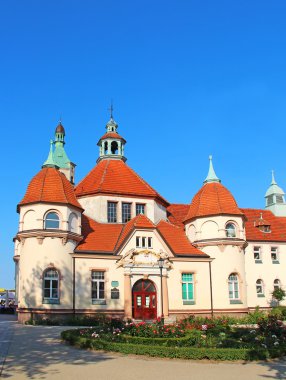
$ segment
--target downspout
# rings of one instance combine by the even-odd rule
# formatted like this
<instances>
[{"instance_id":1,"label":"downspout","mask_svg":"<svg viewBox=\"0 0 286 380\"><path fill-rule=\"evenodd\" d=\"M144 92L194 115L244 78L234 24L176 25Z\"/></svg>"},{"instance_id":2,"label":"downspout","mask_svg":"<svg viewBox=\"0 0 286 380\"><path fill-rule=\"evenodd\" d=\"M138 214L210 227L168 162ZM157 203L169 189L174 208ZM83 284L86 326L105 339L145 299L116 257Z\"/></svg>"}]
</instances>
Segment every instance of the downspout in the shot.
<instances>
[{"instance_id":1,"label":"downspout","mask_svg":"<svg viewBox=\"0 0 286 380\"><path fill-rule=\"evenodd\" d=\"M213 303L213 296L212 281L212 276L211 261L209 261L209 270L210 286L210 293L211 309L211 313L212 317L214 316Z\"/></svg>"},{"instance_id":2,"label":"downspout","mask_svg":"<svg viewBox=\"0 0 286 380\"><path fill-rule=\"evenodd\" d=\"M73 297L72 301L73 305L73 314L75 317L75 257L73 257Z\"/></svg>"}]
</instances>

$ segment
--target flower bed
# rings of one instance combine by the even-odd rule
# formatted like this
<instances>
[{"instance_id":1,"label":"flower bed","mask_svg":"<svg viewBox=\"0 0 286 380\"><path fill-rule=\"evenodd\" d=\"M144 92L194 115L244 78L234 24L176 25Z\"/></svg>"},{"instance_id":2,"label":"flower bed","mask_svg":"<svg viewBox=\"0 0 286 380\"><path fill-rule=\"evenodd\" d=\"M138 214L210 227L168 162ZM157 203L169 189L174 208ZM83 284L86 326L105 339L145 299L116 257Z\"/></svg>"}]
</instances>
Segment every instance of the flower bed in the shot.
<instances>
[{"instance_id":1,"label":"flower bed","mask_svg":"<svg viewBox=\"0 0 286 380\"><path fill-rule=\"evenodd\" d=\"M192 359L235 360L249 360L264 359L282 356L286 354L286 331L283 323L274 316L258 320L258 328L242 328L234 327L225 322L214 320L208 320L209 323L200 324L194 321L186 320L176 324L164 326L159 319L152 324L140 323L127 323L119 327L86 328L75 330L70 330L62 332L62 338L71 344L84 348L100 349L111 351L161 357Z\"/></svg>"}]
</instances>

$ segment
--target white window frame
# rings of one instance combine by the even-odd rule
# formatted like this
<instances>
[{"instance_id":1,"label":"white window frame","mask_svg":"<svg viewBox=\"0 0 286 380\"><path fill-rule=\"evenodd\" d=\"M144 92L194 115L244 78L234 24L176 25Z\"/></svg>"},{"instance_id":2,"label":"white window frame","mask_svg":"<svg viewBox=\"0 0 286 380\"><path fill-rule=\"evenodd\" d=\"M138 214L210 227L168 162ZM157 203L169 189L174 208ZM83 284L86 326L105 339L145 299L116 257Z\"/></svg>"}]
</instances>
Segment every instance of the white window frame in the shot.
<instances>
[{"instance_id":1,"label":"white window frame","mask_svg":"<svg viewBox=\"0 0 286 380\"><path fill-rule=\"evenodd\" d=\"M110 223L117 223L118 215L118 205L117 207L118 202L112 201L107 201L107 222ZM110 204L115 205L115 206L112 211L109 209L109 205L112 205ZM112 214L112 212L115 210L115 218Z\"/></svg>"},{"instance_id":2,"label":"white window frame","mask_svg":"<svg viewBox=\"0 0 286 380\"><path fill-rule=\"evenodd\" d=\"M282 288L281 287L281 283L280 279L276 278L273 282L273 288L274 290Z\"/></svg>"},{"instance_id":3,"label":"white window frame","mask_svg":"<svg viewBox=\"0 0 286 380\"><path fill-rule=\"evenodd\" d=\"M135 212L136 216L139 215L145 215L146 205L147 204L140 203L136 203L135 206ZM137 206L139 207L143 207L143 213L141 212L137 212Z\"/></svg>"},{"instance_id":4,"label":"white window frame","mask_svg":"<svg viewBox=\"0 0 286 380\"><path fill-rule=\"evenodd\" d=\"M256 293L259 298L260 295L260 297L264 296L264 283L262 279L257 279L256 284Z\"/></svg>"},{"instance_id":5,"label":"white window frame","mask_svg":"<svg viewBox=\"0 0 286 380\"><path fill-rule=\"evenodd\" d=\"M132 203L128 202L122 202L121 205L121 211L122 223L127 223L131 220L132 216ZM126 213L125 205L127 205L129 208L128 213Z\"/></svg>"},{"instance_id":6,"label":"white window frame","mask_svg":"<svg viewBox=\"0 0 286 380\"><path fill-rule=\"evenodd\" d=\"M262 251L261 246L253 246L253 255L255 262L262 262ZM258 258L255 257L255 254L258 254Z\"/></svg>"},{"instance_id":7,"label":"white window frame","mask_svg":"<svg viewBox=\"0 0 286 380\"><path fill-rule=\"evenodd\" d=\"M240 299L240 294L239 279L238 275L235 273L231 273L228 278L228 286L229 300L232 301L239 301ZM231 279L231 277L235 277L235 279ZM237 292L237 296L236 298L236 294ZM237 290L236 288L237 286Z\"/></svg>"},{"instance_id":8,"label":"white window frame","mask_svg":"<svg viewBox=\"0 0 286 380\"><path fill-rule=\"evenodd\" d=\"M44 229L60 229L60 217L58 213L59 212L53 211L55 210L51 210L47 212L44 218ZM47 227L46 225L47 221L56 222L58 222L58 226L56 227ZM48 217L50 214L54 214L56 215L58 219L52 219Z\"/></svg>"},{"instance_id":9,"label":"white window frame","mask_svg":"<svg viewBox=\"0 0 286 380\"><path fill-rule=\"evenodd\" d=\"M237 237L237 227L234 222L229 221L229 222L226 223L225 228L225 233L227 238L233 238ZM229 225L233 226L233 229L228 228L228 226L231 226ZM231 232L229 231L234 231L233 235L229 233Z\"/></svg>"},{"instance_id":10,"label":"white window frame","mask_svg":"<svg viewBox=\"0 0 286 380\"><path fill-rule=\"evenodd\" d=\"M96 270L92 270L91 273L91 297L93 301L104 301L105 299L105 290L106 292L105 285L105 271ZM102 290L101 288L100 290L100 286L103 282L103 297L99 295ZM97 279L94 275L95 273L99 275ZM94 289L94 284L97 284L96 289ZM96 292L95 297L94 296L94 292Z\"/></svg>"},{"instance_id":11,"label":"white window frame","mask_svg":"<svg viewBox=\"0 0 286 380\"><path fill-rule=\"evenodd\" d=\"M276 262L275 263L279 262L278 246L277 248L277 246L273 246L273 248L272 246L270 250L271 258L272 262ZM272 254L275 254L275 258L272 258Z\"/></svg>"},{"instance_id":12,"label":"white window frame","mask_svg":"<svg viewBox=\"0 0 286 380\"><path fill-rule=\"evenodd\" d=\"M58 271L54 268L49 268L44 271L43 280L43 303L59 303L60 297L60 293L59 295L60 289L60 276ZM53 282L57 283L57 287L53 287ZM50 295L46 296L46 295L46 291L48 291ZM49 284L47 287L46 284L46 280ZM54 294L55 289L56 291L56 297Z\"/></svg>"},{"instance_id":13,"label":"white window frame","mask_svg":"<svg viewBox=\"0 0 286 380\"><path fill-rule=\"evenodd\" d=\"M153 247L153 238L149 236L136 236L136 248L142 248L147 249L145 248L152 249Z\"/></svg>"}]
</instances>

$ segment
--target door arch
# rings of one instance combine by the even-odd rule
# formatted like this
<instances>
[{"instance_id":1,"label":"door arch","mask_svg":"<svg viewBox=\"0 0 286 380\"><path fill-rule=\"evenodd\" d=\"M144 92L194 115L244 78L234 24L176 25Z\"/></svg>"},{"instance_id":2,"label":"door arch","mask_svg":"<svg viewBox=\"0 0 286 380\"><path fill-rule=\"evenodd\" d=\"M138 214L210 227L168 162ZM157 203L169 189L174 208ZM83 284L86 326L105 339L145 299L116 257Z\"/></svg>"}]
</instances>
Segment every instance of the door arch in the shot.
<instances>
[{"instance_id":1,"label":"door arch","mask_svg":"<svg viewBox=\"0 0 286 380\"><path fill-rule=\"evenodd\" d=\"M145 320L149 320L157 318L157 294L155 284L150 280L140 279L133 285L132 292L132 304L133 318Z\"/></svg>"}]
</instances>

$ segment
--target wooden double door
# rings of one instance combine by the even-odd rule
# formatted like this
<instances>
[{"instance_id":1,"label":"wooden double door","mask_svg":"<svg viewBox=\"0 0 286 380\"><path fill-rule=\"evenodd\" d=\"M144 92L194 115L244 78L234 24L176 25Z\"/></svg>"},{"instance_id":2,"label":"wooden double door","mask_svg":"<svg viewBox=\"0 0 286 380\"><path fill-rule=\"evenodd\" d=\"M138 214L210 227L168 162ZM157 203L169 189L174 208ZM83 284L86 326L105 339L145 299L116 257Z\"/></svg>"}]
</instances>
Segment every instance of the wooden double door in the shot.
<instances>
[{"instance_id":1,"label":"wooden double door","mask_svg":"<svg viewBox=\"0 0 286 380\"><path fill-rule=\"evenodd\" d=\"M149 320L157 318L157 297L155 285L152 281L143 279L136 282L133 287L132 292L132 301L133 317L136 319Z\"/></svg>"}]
</instances>

